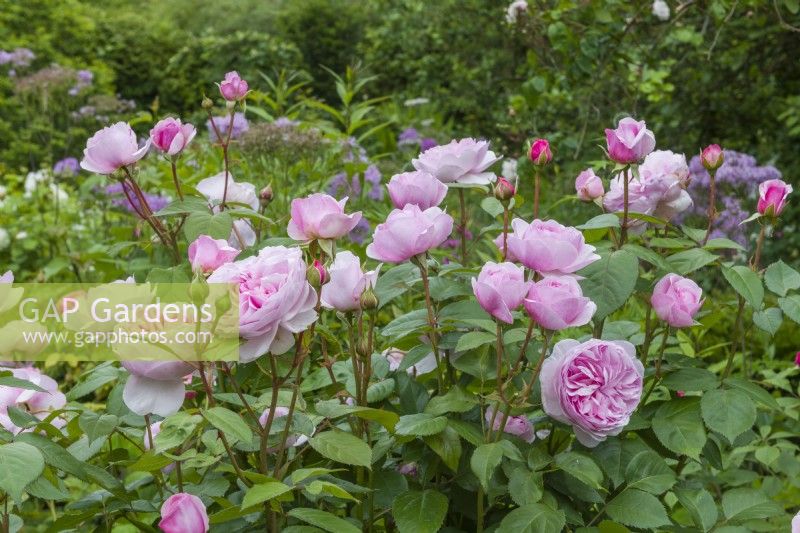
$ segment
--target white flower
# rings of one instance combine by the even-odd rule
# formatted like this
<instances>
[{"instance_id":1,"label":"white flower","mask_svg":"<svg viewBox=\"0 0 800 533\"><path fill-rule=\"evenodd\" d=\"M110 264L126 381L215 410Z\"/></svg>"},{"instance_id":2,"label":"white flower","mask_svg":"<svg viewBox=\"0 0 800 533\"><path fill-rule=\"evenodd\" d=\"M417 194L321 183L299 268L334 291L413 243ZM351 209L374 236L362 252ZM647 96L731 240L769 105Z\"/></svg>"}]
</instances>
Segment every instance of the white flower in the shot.
<instances>
[{"instance_id":1,"label":"white flower","mask_svg":"<svg viewBox=\"0 0 800 533\"><path fill-rule=\"evenodd\" d=\"M15 237L16 240L23 240L27 238L28 237L28 233L25 231L21 231L17 233Z\"/></svg>"},{"instance_id":2,"label":"white flower","mask_svg":"<svg viewBox=\"0 0 800 533\"><path fill-rule=\"evenodd\" d=\"M55 183L51 183L50 186L51 193L56 197L57 197L59 202L66 202L69 198L68 193Z\"/></svg>"},{"instance_id":3,"label":"white flower","mask_svg":"<svg viewBox=\"0 0 800 533\"><path fill-rule=\"evenodd\" d=\"M669 20L670 16L670 9L668 4L663 0L655 0L652 5L652 14L661 21L665 21Z\"/></svg>"},{"instance_id":4,"label":"white flower","mask_svg":"<svg viewBox=\"0 0 800 533\"><path fill-rule=\"evenodd\" d=\"M29 172L26 176L24 184L24 188L25 192L24 197L29 198L37 188L39 183L43 182L49 179L48 173L44 170L33 172Z\"/></svg>"},{"instance_id":5,"label":"white flower","mask_svg":"<svg viewBox=\"0 0 800 533\"><path fill-rule=\"evenodd\" d=\"M428 103L430 99L422 97L418 97L420 98L415 98L406 100L403 104L407 107L413 107L423 105Z\"/></svg>"},{"instance_id":6,"label":"white flower","mask_svg":"<svg viewBox=\"0 0 800 533\"><path fill-rule=\"evenodd\" d=\"M502 164L502 176L511 181L516 181L518 177L518 161L515 159L505 159Z\"/></svg>"},{"instance_id":7,"label":"white flower","mask_svg":"<svg viewBox=\"0 0 800 533\"><path fill-rule=\"evenodd\" d=\"M506 16L506 20L508 24L515 24L520 14L527 11L528 5L526 0L514 0L507 8Z\"/></svg>"}]
</instances>

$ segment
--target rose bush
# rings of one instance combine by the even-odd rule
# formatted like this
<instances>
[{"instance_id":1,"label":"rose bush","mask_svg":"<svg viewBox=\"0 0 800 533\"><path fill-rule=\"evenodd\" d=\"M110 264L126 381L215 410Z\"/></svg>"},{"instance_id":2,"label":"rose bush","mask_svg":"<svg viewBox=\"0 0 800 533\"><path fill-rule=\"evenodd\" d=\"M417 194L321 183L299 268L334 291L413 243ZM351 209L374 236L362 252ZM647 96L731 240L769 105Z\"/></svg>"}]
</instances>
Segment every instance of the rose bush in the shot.
<instances>
[{"instance_id":1,"label":"rose bush","mask_svg":"<svg viewBox=\"0 0 800 533\"><path fill-rule=\"evenodd\" d=\"M676 223L677 215L692 205L686 157L656 145L658 126L626 117L606 133L607 149L576 179L574 200L596 213L581 219L554 219L559 198L540 197L540 182L554 177L561 156L557 143L539 139L524 148L537 168L498 178L500 157L486 140L458 139L399 161L383 197L381 171L352 134L359 126L343 123L344 136L326 133L326 155L282 175L320 178L290 180L251 172L238 139L220 133L213 119L208 137L174 118L153 125L152 140L139 147L132 125L119 122L88 139L82 168L100 177L80 175L88 184L119 185L125 211L98 210L126 224L125 234L110 235L101 251L116 259L114 270L99 251L92 262L66 253L58 273L97 280L212 283L238 284L240 355L238 363L126 362L70 366L70 358L43 367L59 381L28 365L0 370L0 494L4 529L190 531L543 531L786 531L797 504L798 426L794 355L774 353L763 367L759 342L800 321L800 273L783 261L762 265L762 256L793 204L791 184L766 181L747 221L757 235L749 249L727 238L713 238L715 199L700 227ZM232 71L202 108L230 125L258 91ZM44 173L30 177L29 201L47 211L59 201L59 179ZM287 128L283 142L306 142L294 130L312 126L272 121L272 128ZM718 147L702 152L711 176L721 167ZM312 173L330 158L340 166L326 178ZM79 209L67 196L70 217ZM158 153L145 156L151 141Z\"/></svg>"}]
</instances>

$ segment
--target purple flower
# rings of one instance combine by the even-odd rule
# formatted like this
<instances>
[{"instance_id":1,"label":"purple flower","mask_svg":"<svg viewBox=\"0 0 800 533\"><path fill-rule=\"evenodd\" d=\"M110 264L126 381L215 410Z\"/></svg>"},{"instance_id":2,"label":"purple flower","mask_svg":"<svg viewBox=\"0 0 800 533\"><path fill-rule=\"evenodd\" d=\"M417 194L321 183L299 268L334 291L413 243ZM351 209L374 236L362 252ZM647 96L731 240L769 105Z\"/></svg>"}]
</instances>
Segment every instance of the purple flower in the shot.
<instances>
[{"instance_id":1,"label":"purple flower","mask_svg":"<svg viewBox=\"0 0 800 533\"><path fill-rule=\"evenodd\" d=\"M361 184L358 175L355 175L351 177L344 172L342 172L333 176L325 190L328 194L337 198L341 198L345 196L350 197L358 197L361 192Z\"/></svg>"},{"instance_id":2,"label":"purple flower","mask_svg":"<svg viewBox=\"0 0 800 533\"><path fill-rule=\"evenodd\" d=\"M365 163L369 162L366 151L358 142L354 137L349 137L344 144L345 154L342 161L349 162L359 161Z\"/></svg>"},{"instance_id":3,"label":"purple flower","mask_svg":"<svg viewBox=\"0 0 800 533\"><path fill-rule=\"evenodd\" d=\"M135 214L140 210L140 203L130 186L117 183L105 187L105 193L110 196L112 205L124 209L129 212ZM143 193L145 199L150 208L154 213L166 207L170 203L171 199L164 196ZM127 191L133 203L128 200L128 196L124 193Z\"/></svg>"},{"instance_id":4,"label":"purple flower","mask_svg":"<svg viewBox=\"0 0 800 533\"><path fill-rule=\"evenodd\" d=\"M9 64L18 67L28 67L36 56L29 48L18 48L10 52L0 50L0 65Z\"/></svg>"},{"instance_id":5,"label":"purple flower","mask_svg":"<svg viewBox=\"0 0 800 533\"><path fill-rule=\"evenodd\" d=\"M383 200L384 192L383 188L381 187L382 175L379 169L375 165L371 165L364 171L364 176L365 184L370 183L370 190L368 194L369 199L378 200L378 201Z\"/></svg>"},{"instance_id":6,"label":"purple flower","mask_svg":"<svg viewBox=\"0 0 800 533\"><path fill-rule=\"evenodd\" d=\"M420 142L420 152L423 153L429 149L438 146L438 142L432 138L423 138Z\"/></svg>"},{"instance_id":7,"label":"purple flower","mask_svg":"<svg viewBox=\"0 0 800 533\"><path fill-rule=\"evenodd\" d=\"M414 127L409 127L404 130L399 134L397 142L398 146L411 145L417 145L420 141L420 136L418 131Z\"/></svg>"},{"instance_id":8,"label":"purple flower","mask_svg":"<svg viewBox=\"0 0 800 533\"><path fill-rule=\"evenodd\" d=\"M366 219L362 217L356 225L347 236L350 241L356 244L363 244L366 238L370 236L372 233L371 227L369 223Z\"/></svg>"},{"instance_id":9,"label":"purple flower","mask_svg":"<svg viewBox=\"0 0 800 533\"><path fill-rule=\"evenodd\" d=\"M280 117L274 120L273 124L278 127L294 127L300 124L300 121L291 120L287 117Z\"/></svg>"},{"instance_id":10,"label":"purple flower","mask_svg":"<svg viewBox=\"0 0 800 533\"><path fill-rule=\"evenodd\" d=\"M79 163L77 159L73 157L68 157L59 161L54 165L53 170L54 174L59 175L65 177L72 177L78 174L79 170Z\"/></svg>"},{"instance_id":11,"label":"purple flower","mask_svg":"<svg viewBox=\"0 0 800 533\"><path fill-rule=\"evenodd\" d=\"M216 116L207 121L207 127L212 141L220 141L225 139L216 139L215 125L221 136L226 137L228 132L228 128L231 123L229 114L221 116ZM241 137L249 128L249 124L243 113L235 113L232 125L231 138L234 139Z\"/></svg>"}]
</instances>

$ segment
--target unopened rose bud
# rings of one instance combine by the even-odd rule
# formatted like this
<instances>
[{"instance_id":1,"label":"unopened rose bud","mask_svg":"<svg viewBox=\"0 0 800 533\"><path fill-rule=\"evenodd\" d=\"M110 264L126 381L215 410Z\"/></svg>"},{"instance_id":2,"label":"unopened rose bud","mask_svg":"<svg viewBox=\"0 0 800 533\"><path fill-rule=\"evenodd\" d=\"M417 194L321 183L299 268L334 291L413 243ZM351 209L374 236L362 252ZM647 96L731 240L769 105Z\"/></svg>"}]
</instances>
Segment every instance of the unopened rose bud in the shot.
<instances>
[{"instance_id":1,"label":"unopened rose bud","mask_svg":"<svg viewBox=\"0 0 800 533\"><path fill-rule=\"evenodd\" d=\"M796 366L800 366L800 352L799 350L796 354L795 359L795 364Z\"/></svg>"},{"instance_id":2,"label":"unopened rose bud","mask_svg":"<svg viewBox=\"0 0 800 533\"><path fill-rule=\"evenodd\" d=\"M777 218L786 206L788 196L793 192L792 186L779 179L773 179L762 182L759 186L759 197L757 209L760 214Z\"/></svg>"},{"instance_id":3,"label":"unopened rose bud","mask_svg":"<svg viewBox=\"0 0 800 533\"><path fill-rule=\"evenodd\" d=\"M685 391L681 390L677 390L676 392L676 396L680 398L683 398L685 395Z\"/></svg>"},{"instance_id":4,"label":"unopened rose bud","mask_svg":"<svg viewBox=\"0 0 800 533\"><path fill-rule=\"evenodd\" d=\"M703 149L701 153L701 160L702 164L707 171L712 172L721 167L724 161L724 154L721 148L718 144L712 144Z\"/></svg>"},{"instance_id":5,"label":"unopened rose bud","mask_svg":"<svg viewBox=\"0 0 800 533\"><path fill-rule=\"evenodd\" d=\"M536 165L544 165L548 163L552 160L552 154L549 143L550 142L545 139L540 138L533 141L529 154L530 160Z\"/></svg>"},{"instance_id":6,"label":"unopened rose bud","mask_svg":"<svg viewBox=\"0 0 800 533\"><path fill-rule=\"evenodd\" d=\"M213 106L213 101L209 98L204 96L201 103L201 107L205 110L209 110L214 107Z\"/></svg>"},{"instance_id":7,"label":"unopened rose bud","mask_svg":"<svg viewBox=\"0 0 800 533\"><path fill-rule=\"evenodd\" d=\"M203 304L207 298L210 292L208 285L205 280L205 278L199 277L190 285L190 296L193 303L199 306Z\"/></svg>"},{"instance_id":8,"label":"unopened rose bud","mask_svg":"<svg viewBox=\"0 0 800 533\"><path fill-rule=\"evenodd\" d=\"M510 181L503 177L499 177L494 187L494 197L498 200L502 202L507 202L511 200L514 196L516 192L514 186Z\"/></svg>"},{"instance_id":9,"label":"unopened rose bud","mask_svg":"<svg viewBox=\"0 0 800 533\"><path fill-rule=\"evenodd\" d=\"M379 300L377 296L374 291L370 288L363 292L360 298L360 305L362 310L368 310L366 311L377 309L379 305Z\"/></svg>"},{"instance_id":10,"label":"unopened rose bud","mask_svg":"<svg viewBox=\"0 0 800 533\"><path fill-rule=\"evenodd\" d=\"M260 204L264 207L268 206L274 198L272 187L268 185L261 190L259 194L259 198Z\"/></svg>"},{"instance_id":11,"label":"unopened rose bud","mask_svg":"<svg viewBox=\"0 0 800 533\"><path fill-rule=\"evenodd\" d=\"M307 279L310 285L316 289L318 289L328 281L329 277L323 263L318 260L314 260L313 264L307 268Z\"/></svg>"}]
</instances>

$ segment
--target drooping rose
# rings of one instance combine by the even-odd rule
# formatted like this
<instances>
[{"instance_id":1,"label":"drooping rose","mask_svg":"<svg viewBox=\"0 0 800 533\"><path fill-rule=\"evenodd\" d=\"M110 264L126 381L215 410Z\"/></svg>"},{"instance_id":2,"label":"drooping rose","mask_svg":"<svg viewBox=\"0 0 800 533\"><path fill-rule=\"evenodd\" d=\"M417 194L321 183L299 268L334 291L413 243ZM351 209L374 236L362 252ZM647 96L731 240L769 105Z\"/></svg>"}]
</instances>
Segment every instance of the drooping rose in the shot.
<instances>
[{"instance_id":1,"label":"drooping rose","mask_svg":"<svg viewBox=\"0 0 800 533\"><path fill-rule=\"evenodd\" d=\"M757 208L759 214L778 217L785 207L787 202L788 195L793 192L792 186L779 179L773 179L762 182L759 186L759 197Z\"/></svg>"},{"instance_id":2,"label":"drooping rose","mask_svg":"<svg viewBox=\"0 0 800 533\"><path fill-rule=\"evenodd\" d=\"M365 273L362 269L358 258L351 251L343 251L337 253L335 258L329 269L330 281L321 287L321 303L324 307L344 312L353 311L360 309L360 297L367 288L374 288L377 281L380 265L374 270Z\"/></svg>"},{"instance_id":3,"label":"drooping rose","mask_svg":"<svg viewBox=\"0 0 800 533\"><path fill-rule=\"evenodd\" d=\"M427 172L413 171L394 175L386 186L394 208L401 209L408 204L415 204L422 210L438 206L446 196L447 186Z\"/></svg>"},{"instance_id":4,"label":"drooping rose","mask_svg":"<svg viewBox=\"0 0 800 533\"><path fill-rule=\"evenodd\" d=\"M240 362L249 362L269 352L277 356L289 350L294 344L294 334L305 330L318 318L316 313L317 293L306 279L306 268L300 248L264 247L258 255L220 266L208 279L209 283L239 283L239 310L240 336L246 341L240 348Z\"/></svg>"},{"instance_id":5,"label":"drooping rose","mask_svg":"<svg viewBox=\"0 0 800 533\"><path fill-rule=\"evenodd\" d=\"M674 274L666 274L655 286L651 298L651 304L659 318L667 322L670 326L678 328L692 326L694 322L694 317L702 306L702 290L693 280Z\"/></svg>"},{"instance_id":6,"label":"drooping rose","mask_svg":"<svg viewBox=\"0 0 800 533\"><path fill-rule=\"evenodd\" d=\"M136 162L146 155L150 146L150 139L140 149L135 133L128 123L118 122L96 132L87 142L83 158L80 164L82 168L90 172L107 175L111 174L124 166L130 165Z\"/></svg>"},{"instance_id":7,"label":"drooping rose","mask_svg":"<svg viewBox=\"0 0 800 533\"><path fill-rule=\"evenodd\" d=\"M447 144L433 147L420 154L412 163L417 170L429 173L445 184L453 183L485 185L495 180L495 174L487 170L490 166L501 158L496 156L494 152L489 150L489 143L485 141L477 141L471 137L459 140L454 140Z\"/></svg>"},{"instance_id":8,"label":"drooping rose","mask_svg":"<svg viewBox=\"0 0 800 533\"><path fill-rule=\"evenodd\" d=\"M655 148L655 138L652 131L648 130L644 121L637 121L629 116L620 120L616 129L605 129L608 155L614 161L621 164L629 164L639 162Z\"/></svg>"},{"instance_id":9,"label":"drooping rose","mask_svg":"<svg viewBox=\"0 0 800 533\"><path fill-rule=\"evenodd\" d=\"M34 367L24 366L17 368L5 368L1 370L10 371L13 377L33 384L43 390L39 391L4 385L0 385L0 426L13 433L19 433L23 430L12 422L8 414L8 407L15 407L31 414L40 420L44 420L55 410L62 409L66 404L66 396L59 391L57 382ZM66 426L66 421L61 415L51 421L52 425L58 428Z\"/></svg>"},{"instance_id":10,"label":"drooping rose","mask_svg":"<svg viewBox=\"0 0 800 533\"><path fill-rule=\"evenodd\" d=\"M597 305L588 298L584 297L580 286L574 278L569 276L549 276L531 285L524 302L525 309L537 324L548 330L557 331L571 327L583 326L589 322L597 309Z\"/></svg>"},{"instance_id":11,"label":"drooping rose","mask_svg":"<svg viewBox=\"0 0 800 533\"><path fill-rule=\"evenodd\" d=\"M224 80L218 84L220 92L224 99L228 101L237 101L243 99L247 95L249 87L247 82L239 76L239 75L235 70L230 72L226 73Z\"/></svg>"},{"instance_id":12,"label":"drooping rose","mask_svg":"<svg viewBox=\"0 0 800 533\"><path fill-rule=\"evenodd\" d=\"M180 119L168 117L156 123L150 132L150 138L153 145L159 150L171 156L180 154L196 135L196 128L191 124L182 124Z\"/></svg>"},{"instance_id":13,"label":"drooping rose","mask_svg":"<svg viewBox=\"0 0 800 533\"><path fill-rule=\"evenodd\" d=\"M478 302L485 311L494 317L506 323L513 323L512 312L521 306L530 283L526 282L523 269L509 262L499 263L487 262L482 268L477 278L472 278L472 288Z\"/></svg>"},{"instance_id":14,"label":"drooping rose","mask_svg":"<svg viewBox=\"0 0 800 533\"><path fill-rule=\"evenodd\" d=\"M524 416L508 416L504 426L503 431L508 434L517 436L529 443L532 443L536 437L533 426L528 418ZM485 411L485 422L492 425L492 430L496 431L500 429L504 415L502 411L495 412L494 408L490 406Z\"/></svg>"},{"instance_id":15,"label":"drooping rose","mask_svg":"<svg viewBox=\"0 0 800 533\"><path fill-rule=\"evenodd\" d=\"M348 198L338 201L331 196L323 193L315 193L303 198L298 198L291 201L291 218L287 227L287 233L292 239L305 242L317 239L338 239L348 234L358 223L362 217L361 211L346 215L344 211Z\"/></svg>"},{"instance_id":16,"label":"drooping rose","mask_svg":"<svg viewBox=\"0 0 800 533\"><path fill-rule=\"evenodd\" d=\"M571 274L597 260L601 257L594 253L596 247L586 244L582 233L573 227L566 227L553 220L543 221L537 219L529 224L521 219L517 218L512 221L513 232L508 235L508 244L509 258L520 262L527 267L538 272L543 275L552 275Z\"/></svg>"},{"instance_id":17,"label":"drooping rose","mask_svg":"<svg viewBox=\"0 0 800 533\"><path fill-rule=\"evenodd\" d=\"M446 240L452 231L453 223L453 218L436 206L423 211L414 204L408 204L402 210L396 209L391 212L384 223L377 225L373 235L373 241L366 249L367 256L379 261L391 263L400 263L440 245Z\"/></svg>"},{"instance_id":18,"label":"drooping rose","mask_svg":"<svg viewBox=\"0 0 800 533\"><path fill-rule=\"evenodd\" d=\"M228 245L227 241L220 239L214 239L206 235L200 235L196 240L191 243L188 249L188 257L193 270L208 273L212 272L223 264L233 261L238 255L240 251Z\"/></svg>"},{"instance_id":19,"label":"drooping rose","mask_svg":"<svg viewBox=\"0 0 800 533\"><path fill-rule=\"evenodd\" d=\"M530 160L536 165L544 165L548 163L552 160L552 154L548 140L541 138L537 138L532 143L529 154Z\"/></svg>"},{"instance_id":20,"label":"drooping rose","mask_svg":"<svg viewBox=\"0 0 800 533\"><path fill-rule=\"evenodd\" d=\"M164 417L177 413L182 406L185 396L185 390L184 377L194 371L195 367L189 363L182 361L122 361L122 366L131 373L123 390L123 401L132 412L141 415L155 414Z\"/></svg>"},{"instance_id":21,"label":"drooping rose","mask_svg":"<svg viewBox=\"0 0 800 533\"><path fill-rule=\"evenodd\" d=\"M609 436L618 435L628 423L641 398L644 369L642 364L636 357L635 347L627 341L608 341L593 339L582 343L569 339L558 342L554 347L551 355L544 361L539 378L541 386L543 409L550 417L572 426L577 438L584 446L595 447Z\"/></svg>"},{"instance_id":22,"label":"drooping rose","mask_svg":"<svg viewBox=\"0 0 800 533\"><path fill-rule=\"evenodd\" d=\"M159 528L165 533L207 533L209 529L209 520L206 509L201 499L194 495L186 493L176 493L169 497L162 506L160 511L161 517Z\"/></svg>"},{"instance_id":23,"label":"drooping rose","mask_svg":"<svg viewBox=\"0 0 800 533\"><path fill-rule=\"evenodd\" d=\"M593 169L589 168L581 172L577 177L575 183L576 194L581 201L590 202L603 196L605 192L603 182L595 173Z\"/></svg>"}]
</instances>

